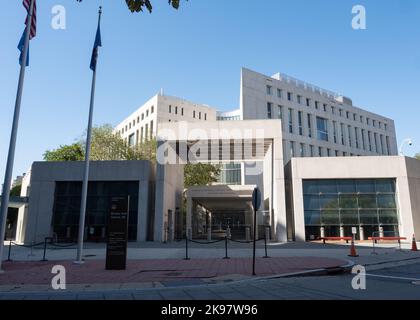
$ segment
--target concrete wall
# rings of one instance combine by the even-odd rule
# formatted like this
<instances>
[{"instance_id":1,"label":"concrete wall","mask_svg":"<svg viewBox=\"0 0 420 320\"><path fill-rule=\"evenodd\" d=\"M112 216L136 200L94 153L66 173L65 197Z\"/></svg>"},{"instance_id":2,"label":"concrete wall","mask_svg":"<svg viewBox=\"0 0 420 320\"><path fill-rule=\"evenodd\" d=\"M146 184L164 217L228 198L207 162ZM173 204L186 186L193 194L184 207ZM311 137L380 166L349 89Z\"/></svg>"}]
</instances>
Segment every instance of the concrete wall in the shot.
<instances>
[{"instance_id":1,"label":"concrete wall","mask_svg":"<svg viewBox=\"0 0 420 320\"><path fill-rule=\"evenodd\" d=\"M24 243L41 242L46 236L52 236L52 223L55 188L56 181L82 181L84 166L84 162L35 162L32 166L31 171L24 180L22 191L22 195L29 195L29 202L27 208L23 208L19 211L18 226L22 231L18 230L17 241ZM147 161L106 161L104 162L91 162L89 181L139 181L138 224L137 241L146 241L149 210L149 201L150 186L154 179L155 173L151 163Z\"/></svg>"},{"instance_id":2,"label":"concrete wall","mask_svg":"<svg viewBox=\"0 0 420 320\"><path fill-rule=\"evenodd\" d=\"M182 209L182 199L184 188L184 172L183 165L159 165L158 163L157 168L155 202L154 225L154 241L161 242L169 240L173 240L173 231L175 228L174 221L175 223L175 215L177 208ZM171 218L167 216L170 209L173 215L172 219L172 223L170 223Z\"/></svg>"},{"instance_id":3,"label":"concrete wall","mask_svg":"<svg viewBox=\"0 0 420 320\"><path fill-rule=\"evenodd\" d=\"M303 180L308 179L368 179L389 178L396 179L397 202L398 206L400 225L400 235L409 238L415 233L420 235L420 161L409 158L395 156L391 157L358 157L336 158L297 158L292 160L286 174L290 179L293 195L293 216L294 220L296 241L305 241L304 205L303 200Z\"/></svg>"}]
</instances>

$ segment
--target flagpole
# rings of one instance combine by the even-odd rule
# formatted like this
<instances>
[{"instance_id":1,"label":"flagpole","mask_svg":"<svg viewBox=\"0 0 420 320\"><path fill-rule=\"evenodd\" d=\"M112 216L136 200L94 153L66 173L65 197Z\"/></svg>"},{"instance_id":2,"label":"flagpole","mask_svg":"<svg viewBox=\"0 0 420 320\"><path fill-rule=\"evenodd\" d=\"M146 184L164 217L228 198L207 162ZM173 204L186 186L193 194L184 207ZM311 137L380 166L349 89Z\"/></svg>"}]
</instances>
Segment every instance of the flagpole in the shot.
<instances>
[{"instance_id":1,"label":"flagpole","mask_svg":"<svg viewBox=\"0 0 420 320\"><path fill-rule=\"evenodd\" d=\"M20 71L17 93L15 103L14 115L10 140L8 155L5 174L2 195L1 199L0 220L0 273L2 273L2 266L4 246L4 242L7 219L9 201L13 170L17 136L23 90L23 89L29 44L29 40L33 14L35 0L31 0L25 32L25 38Z\"/></svg>"},{"instance_id":2,"label":"flagpole","mask_svg":"<svg viewBox=\"0 0 420 320\"><path fill-rule=\"evenodd\" d=\"M86 142L85 153L85 163L83 181L82 190L82 194L80 212L79 225L78 242L77 257L75 263L78 264L83 264L83 249L85 222L87 201L87 197L89 176L90 161L91 141L92 125L94 106L94 102L96 82L96 66L93 71L91 91L91 95L90 104L88 125ZM102 7L99 8L98 27L100 24L102 12Z\"/></svg>"}]
</instances>

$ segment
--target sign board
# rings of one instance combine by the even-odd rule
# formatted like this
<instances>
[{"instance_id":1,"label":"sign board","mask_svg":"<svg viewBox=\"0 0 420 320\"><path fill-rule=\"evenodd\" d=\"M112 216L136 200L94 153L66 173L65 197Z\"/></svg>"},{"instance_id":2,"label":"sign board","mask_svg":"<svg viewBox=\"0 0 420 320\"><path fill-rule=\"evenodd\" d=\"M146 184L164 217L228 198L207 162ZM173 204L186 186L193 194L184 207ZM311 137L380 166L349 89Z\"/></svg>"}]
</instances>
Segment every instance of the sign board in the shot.
<instances>
[{"instance_id":1,"label":"sign board","mask_svg":"<svg viewBox=\"0 0 420 320\"><path fill-rule=\"evenodd\" d=\"M252 204L255 211L258 211L261 205L261 193L258 187L254 189L252 197Z\"/></svg>"},{"instance_id":2,"label":"sign board","mask_svg":"<svg viewBox=\"0 0 420 320\"><path fill-rule=\"evenodd\" d=\"M127 253L128 231L129 205L129 197L114 197L111 199L110 212L108 218L108 233L107 240L106 263L106 270L125 270L126 268Z\"/></svg>"},{"instance_id":3,"label":"sign board","mask_svg":"<svg viewBox=\"0 0 420 320\"><path fill-rule=\"evenodd\" d=\"M357 228L356 227L352 227L352 234L355 235L357 234Z\"/></svg>"}]
</instances>

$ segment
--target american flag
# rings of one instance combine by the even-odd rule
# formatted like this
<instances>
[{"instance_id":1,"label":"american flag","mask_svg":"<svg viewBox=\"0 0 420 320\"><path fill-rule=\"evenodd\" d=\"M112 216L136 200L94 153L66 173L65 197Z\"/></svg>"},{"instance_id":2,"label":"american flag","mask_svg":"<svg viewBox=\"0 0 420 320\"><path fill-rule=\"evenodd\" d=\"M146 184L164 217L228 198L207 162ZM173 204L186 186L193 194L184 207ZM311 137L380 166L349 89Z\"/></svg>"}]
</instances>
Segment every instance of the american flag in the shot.
<instances>
[{"instance_id":1,"label":"american flag","mask_svg":"<svg viewBox=\"0 0 420 320\"><path fill-rule=\"evenodd\" d=\"M36 35L36 0L32 0L34 1L34 7L33 12L32 21L30 29L30 39L34 38ZM23 0L23 5L26 9L29 15L31 0ZM28 16L25 23L27 24L28 22L29 17Z\"/></svg>"}]
</instances>

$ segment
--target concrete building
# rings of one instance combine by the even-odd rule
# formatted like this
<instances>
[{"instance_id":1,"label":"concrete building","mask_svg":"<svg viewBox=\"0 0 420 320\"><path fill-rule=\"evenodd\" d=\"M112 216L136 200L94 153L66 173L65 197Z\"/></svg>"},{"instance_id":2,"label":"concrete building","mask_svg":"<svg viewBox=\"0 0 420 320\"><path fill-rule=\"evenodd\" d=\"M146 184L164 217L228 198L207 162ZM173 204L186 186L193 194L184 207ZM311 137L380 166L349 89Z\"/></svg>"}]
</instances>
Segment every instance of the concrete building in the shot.
<instances>
[{"instance_id":1,"label":"concrete building","mask_svg":"<svg viewBox=\"0 0 420 320\"><path fill-rule=\"evenodd\" d=\"M352 227L357 227L358 239L365 240L372 236L398 236L405 237L410 240L413 234L420 235L420 161L412 158L394 156L392 157L368 157L324 158L308 159L296 158L291 160L286 169L286 175L288 195L287 207L289 224L288 233L289 238L298 241L312 240L324 236L352 236Z\"/></svg>"},{"instance_id":2,"label":"concrete building","mask_svg":"<svg viewBox=\"0 0 420 320\"><path fill-rule=\"evenodd\" d=\"M146 139L152 138L156 137L158 124L168 122L189 121L187 122L208 121L215 121L217 113L215 109L205 105L195 103L179 98L164 95L163 92L153 97L132 114L115 127L114 132L120 134L123 139L131 146L137 145Z\"/></svg>"},{"instance_id":3,"label":"concrete building","mask_svg":"<svg viewBox=\"0 0 420 320\"><path fill-rule=\"evenodd\" d=\"M284 164L288 163L293 157L320 157L398 155L394 120L375 114L354 106L351 99L296 79L280 73L270 76L265 75L243 68L241 75L240 107L242 120L261 119L282 119L282 125L284 153Z\"/></svg>"}]
</instances>

